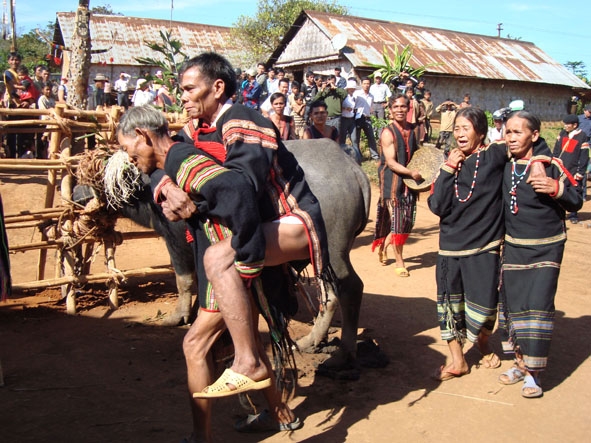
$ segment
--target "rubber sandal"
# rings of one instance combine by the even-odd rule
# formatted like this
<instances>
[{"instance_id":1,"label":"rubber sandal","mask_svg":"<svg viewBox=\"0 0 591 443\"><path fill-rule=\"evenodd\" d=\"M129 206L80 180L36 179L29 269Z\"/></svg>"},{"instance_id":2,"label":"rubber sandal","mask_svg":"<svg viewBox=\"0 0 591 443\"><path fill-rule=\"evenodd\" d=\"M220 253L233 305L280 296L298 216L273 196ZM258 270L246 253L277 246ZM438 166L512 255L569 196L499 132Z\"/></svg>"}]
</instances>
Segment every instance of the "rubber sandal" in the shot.
<instances>
[{"instance_id":1,"label":"rubber sandal","mask_svg":"<svg viewBox=\"0 0 591 443\"><path fill-rule=\"evenodd\" d=\"M519 382L523 380L525 376L520 369L516 367L513 367L508 370L502 373L498 378L499 383L506 385L511 385ZM503 376L507 377L507 380L503 380L501 377Z\"/></svg>"},{"instance_id":2,"label":"rubber sandal","mask_svg":"<svg viewBox=\"0 0 591 443\"><path fill-rule=\"evenodd\" d=\"M264 409L260 414L251 414L235 423L234 427L236 431L244 433L272 432L293 431L297 430L302 426L302 422L297 417L290 423L280 423L275 421L271 416L268 410Z\"/></svg>"},{"instance_id":3,"label":"rubber sandal","mask_svg":"<svg viewBox=\"0 0 591 443\"><path fill-rule=\"evenodd\" d=\"M231 369L227 368L217 381L211 385L206 387L202 392L193 393L193 398L200 398L204 399L225 397L235 395L252 390L260 390L271 386L271 379L269 378L257 382L242 374L237 373ZM227 384L231 384L237 389L231 389Z\"/></svg>"},{"instance_id":4,"label":"rubber sandal","mask_svg":"<svg viewBox=\"0 0 591 443\"><path fill-rule=\"evenodd\" d=\"M401 267L403 268L395 268L395 273L400 277L408 277L410 276L409 271L405 268Z\"/></svg>"},{"instance_id":5,"label":"rubber sandal","mask_svg":"<svg viewBox=\"0 0 591 443\"><path fill-rule=\"evenodd\" d=\"M525 398L538 398L543 396L543 391L541 387L537 383L534 377L530 375L526 375L524 378L524 383L521 394ZM525 392L525 389L534 389L534 392Z\"/></svg>"}]
</instances>

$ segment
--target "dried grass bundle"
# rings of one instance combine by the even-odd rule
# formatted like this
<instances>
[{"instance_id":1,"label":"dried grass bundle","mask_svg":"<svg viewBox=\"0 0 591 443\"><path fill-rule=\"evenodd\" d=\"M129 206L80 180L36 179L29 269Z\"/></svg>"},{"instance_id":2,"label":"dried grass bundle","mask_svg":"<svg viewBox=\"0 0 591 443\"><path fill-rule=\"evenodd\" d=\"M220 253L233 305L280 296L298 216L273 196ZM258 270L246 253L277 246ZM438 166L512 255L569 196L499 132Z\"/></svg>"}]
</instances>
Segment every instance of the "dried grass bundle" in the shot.
<instances>
[{"instance_id":1,"label":"dried grass bundle","mask_svg":"<svg viewBox=\"0 0 591 443\"><path fill-rule=\"evenodd\" d=\"M121 207L123 203L129 203L134 193L141 188L142 184L141 179L141 171L133 164L129 160L127 153L119 149L113 153L108 160L104 170L104 174L103 183L108 207L116 210Z\"/></svg>"}]
</instances>

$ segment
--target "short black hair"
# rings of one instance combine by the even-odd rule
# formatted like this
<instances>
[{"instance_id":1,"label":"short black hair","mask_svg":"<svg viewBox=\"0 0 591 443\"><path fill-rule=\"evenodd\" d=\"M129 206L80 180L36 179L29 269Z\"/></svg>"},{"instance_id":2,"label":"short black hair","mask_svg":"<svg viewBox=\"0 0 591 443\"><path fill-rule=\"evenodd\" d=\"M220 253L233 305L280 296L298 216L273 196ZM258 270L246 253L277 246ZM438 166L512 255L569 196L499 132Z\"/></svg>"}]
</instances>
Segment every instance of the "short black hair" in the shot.
<instances>
[{"instance_id":1,"label":"short black hair","mask_svg":"<svg viewBox=\"0 0 591 443\"><path fill-rule=\"evenodd\" d=\"M309 111L310 115L314 109L322 107L323 108L326 110L327 110L327 103L322 100L315 100L310 103Z\"/></svg>"},{"instance_id":2,"label":"short black hair","mask_svg":"<svg viewBox=\"0 0 591 443\"><path fill-rule=\"evenodd\" d=\"M188 69L197 68L208 81L212 83L218 79L222 80L225 85L224 93L227 98L232 97L236 91L236 76L235 71L231 64L226 58L219 54L214 52L204 52L184 62L179 71L179 76L182 76Z\"/></svg>"}]
</instances>

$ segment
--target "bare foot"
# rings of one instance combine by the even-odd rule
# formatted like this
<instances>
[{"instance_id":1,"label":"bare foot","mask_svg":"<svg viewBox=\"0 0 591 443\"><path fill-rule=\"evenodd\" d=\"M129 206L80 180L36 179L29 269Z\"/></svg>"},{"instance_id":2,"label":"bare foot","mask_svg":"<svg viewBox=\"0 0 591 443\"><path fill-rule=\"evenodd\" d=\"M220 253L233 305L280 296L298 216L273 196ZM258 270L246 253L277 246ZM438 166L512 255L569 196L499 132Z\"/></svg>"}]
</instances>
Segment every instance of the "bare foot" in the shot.
<instances>
[{"instance_id":1,"label":"bare foot","mask_svg":"<svg viewBox=\"0 0 591 443\"><path fill-rule=\"evenodd\" d=\"M433 378L438 381L444 381L463 376L470 373L470 369L465 360L461 365L457 367L453 363L444 367L443 365L437 369L433 375Z\"/></svg>"}]
</instances>

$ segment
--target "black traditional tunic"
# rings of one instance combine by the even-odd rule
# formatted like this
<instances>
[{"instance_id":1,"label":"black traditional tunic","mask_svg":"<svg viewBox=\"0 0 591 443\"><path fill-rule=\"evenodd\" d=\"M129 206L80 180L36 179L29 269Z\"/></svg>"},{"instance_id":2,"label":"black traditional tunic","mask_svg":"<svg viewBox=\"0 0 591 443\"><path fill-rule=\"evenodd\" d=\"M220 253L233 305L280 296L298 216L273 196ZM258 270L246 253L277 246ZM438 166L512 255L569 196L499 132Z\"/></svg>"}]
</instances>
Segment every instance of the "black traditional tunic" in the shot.
<instances>
[{"instance_id":1,"label":"black traditional tunic","mask_svg":"<svg viewBox=\"0 0 591 443\"><path fill-rule=\"evenodd\" d=\"M554 302L561 263L566 240L565 211L576 211L582 207L582 197L577 191L575 182L560 160L554 158L546 165L546 175L556 180L556 191L552 195L536 193L527 182L530 173L529 160L523 159L513 161L505 166L503 181L503 193L506 234L502 269L501 312L500 321L507 329L513 349L519 350L528 369L534 371L546 369L554 322Z\"/></svg>"},{"instance_id":2,"label":"black traditional tunic","mask_svg":"<svg viewBox=\"0 0 591 443\"><path fill-rule=\"evenodd\" d=\"M192 121L186 126L181 134L187 142L192 141L194 145L220 161L225 168L240 174L253 189L261 221L266 222L278 219L284 216L294 215L301 219L308 231L311 260L317 276L321 276L328 268L329 263L326 232L319 203L305 180L304 173L294 156L286 149L273 123L255 111L240 105L233 105L219 116L214 128L198 122L196 127ZM243 190L236 188L237 195Z\"/></svg>"},{"instance_id":3,"label":"black traditional tunic","mask_svg":"<svg viewBox=\"0 0 591 443\"><path fill-rule=\"evenodd\" d=\"M226 168L241 175L254 192L259 218L263 222L275 220L284 216L294 215L301 219L307 229L310 248L310 256L320 288L325 294L329 284L334 289L335 278L329 264L327 240L325 228L318 202L305 181L304 173L293 156L285 147L281 141L274 125L258 113L239 105L234 105L225 110L216 122L216 127L209 127L201 122L193 121L188 123L179 136L213 157ZM217 306L209 285L206 285L202 265L198 262L200 304L204 308L214 310ZM197 229L193 233L197 240L196 251L197 260L201 261L205 249L209 244L210 239L204 235L204 229ZM236 269L257 273L263 264L256 259L251 270L244 263ZM262 246L260 258L264 258L264 246L264 242L250 242L250 247ZM235 195L241 199L233 205L240 205L242 201L241 187L235 187Z\"/></svg>"},{"instance_id":4,"label":"black traditional tunic","mask_svg":"<svg viewBox=\"0 0 591 443\"><path fill-rule=\"evenodd\" d=\"M376 225L372 250L384 243L388 234L392 233L391 244L404 245L414 225L415 220L417 195L415 191L408 188L404 183L402 177L395 173L388 167L383 152L380 152L380 158L378 168L378 172L380 183L380 197L377 208ZM418 147L413 131L409 129L409 136L407 141L394 123L383 129L390 131L396 140L396 161L406 167L414 154ZM390 205L392 212L392 218L386 205Z\"/></svg>"},{"instance_id":5,"label":"black traditional tunic","mask_svg":"<svg viewBox=\"0 0 591 443\"><path fill-rule=\"evenodd\" d=\"M586 171L589 160L589 145L587 136L581 129L577 129L568 133L564 130L561 131L555 144L553 152L554 156L560 158L566 168L573 176L577 174L584 176Z\"/></svg>"}]
</instances>

